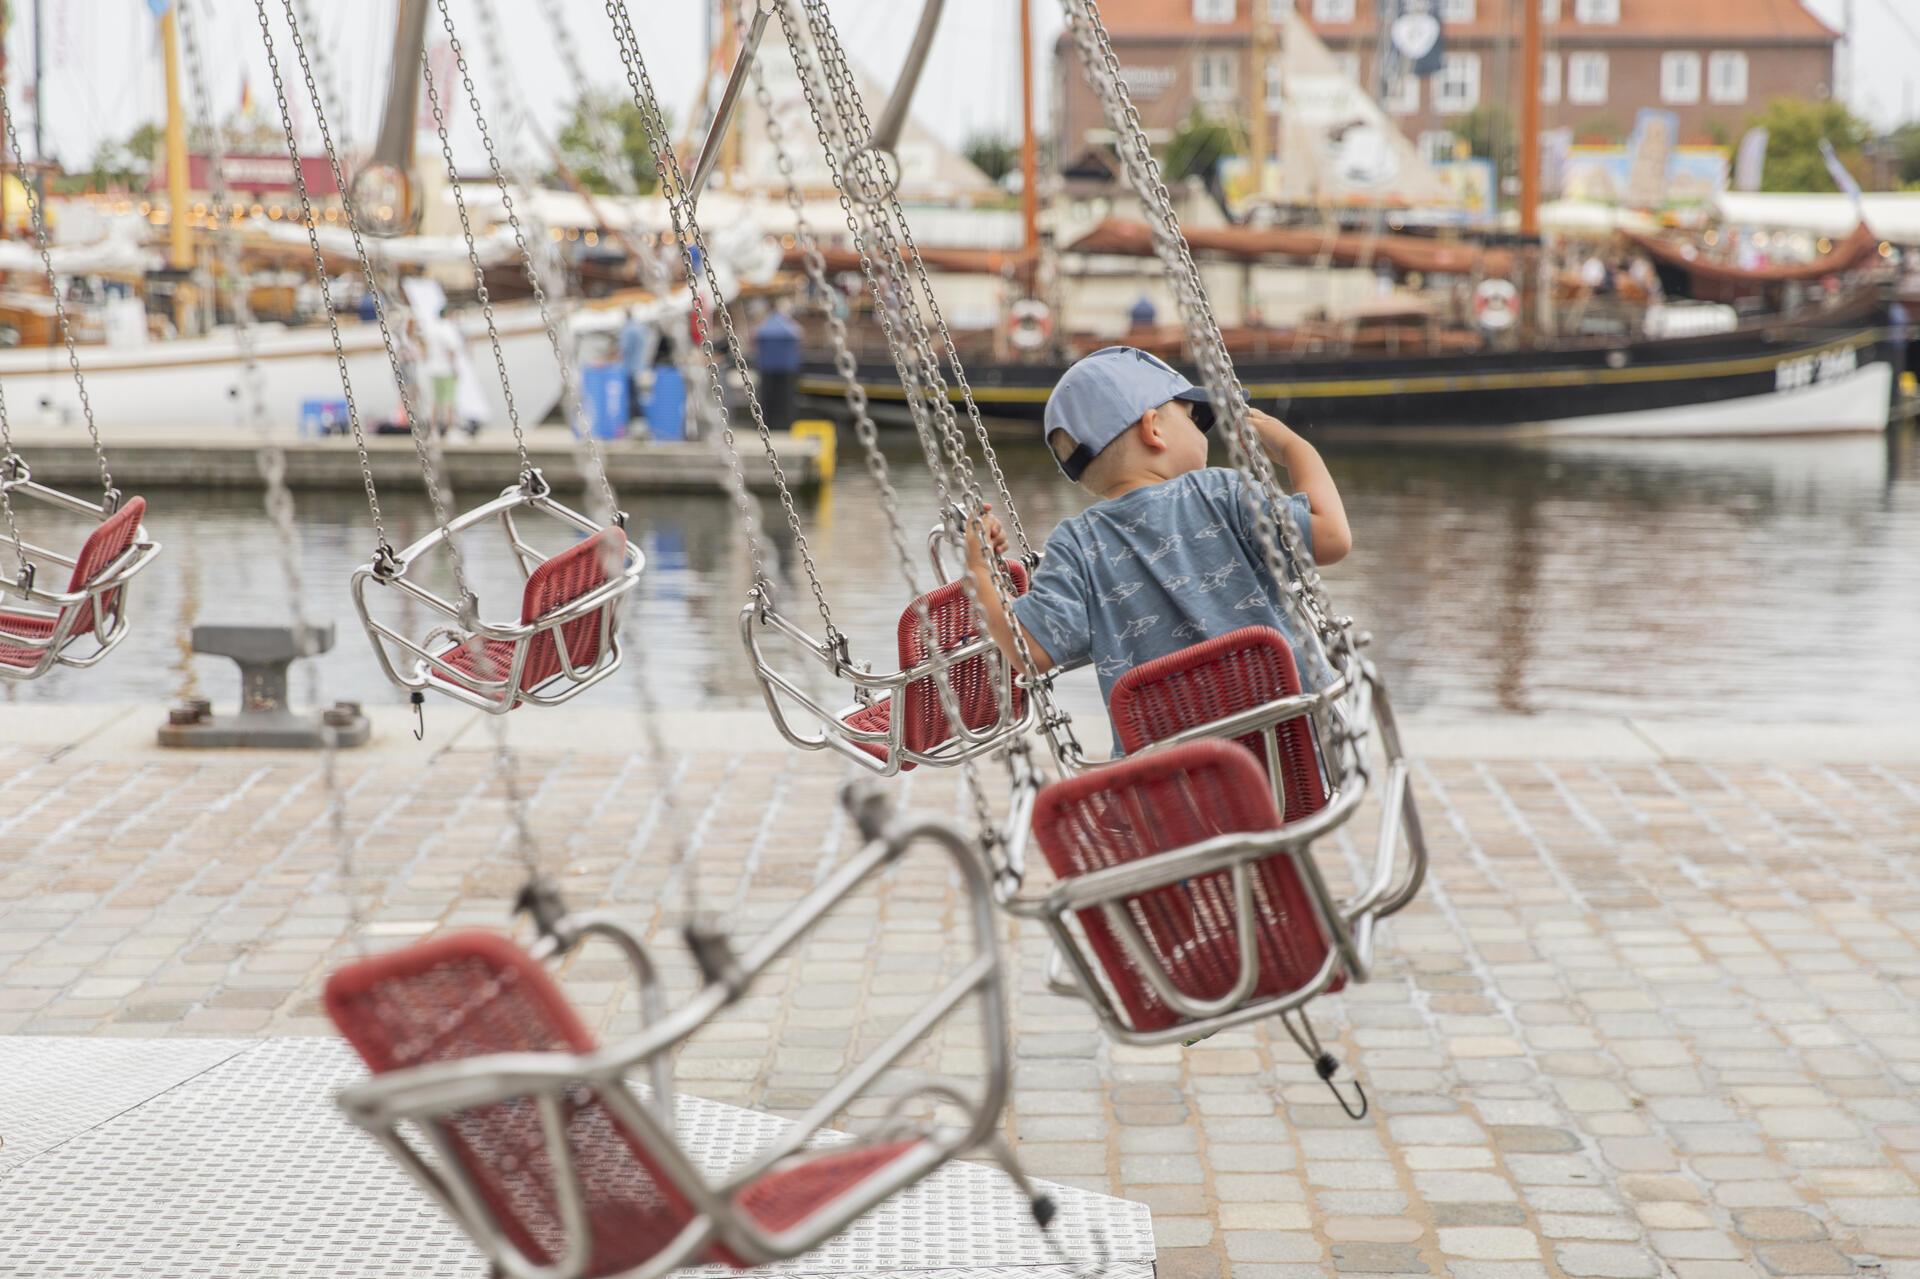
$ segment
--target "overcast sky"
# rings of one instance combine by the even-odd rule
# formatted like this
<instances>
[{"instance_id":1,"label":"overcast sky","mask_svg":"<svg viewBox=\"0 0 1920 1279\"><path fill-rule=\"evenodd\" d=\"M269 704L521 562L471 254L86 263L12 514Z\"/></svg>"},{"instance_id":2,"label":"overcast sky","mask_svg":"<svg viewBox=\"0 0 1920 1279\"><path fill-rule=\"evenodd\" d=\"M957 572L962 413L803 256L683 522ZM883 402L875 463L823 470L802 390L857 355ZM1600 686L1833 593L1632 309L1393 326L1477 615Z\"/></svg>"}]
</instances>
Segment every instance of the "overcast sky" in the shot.
<instances>
[{"instance_id":1,"label":"overcast sky","mask_svg":"<svg viewBox=\"0 0 1920 1279\"><path fill-rule=\"evenodd\" d=\"M145 0L41 0L47 17L43 49L46 147L68 165L83 165L103 139L122 135L162 111L163 87L153 20ZM916 112L937 134L956 144L975 131L1013 132L1018 122L1017 0L950 0L934 57L916 99ZM1920 115L1920 0L1852 0L1858 26L1856 73L1848 96L1853 105L1883 127ZM311 0L320 30L308 36L324 53L339 92L354 105L348 127L357 140L369 135L383 89L395 0ZM651 71L676 120L685 120L698 89L704 32L699 0L632 0ZM224 109L238 104L244 81L269 109L273 101L251 0L196 0L198 13L220 15L202 24L215 102ZM546 5L529 0L492 0L504 23L515 75L525 100L550 126L575 95L542 15ZM911 0L830 0L830 7L856 61L883 82L892 79L920 7ZM610 90L624 84L600 0L559 0L589 78ZM29 118L27 72L32 58L31 0L14 0L9 6L18 16L8 40L8 78L24 135ZM483 73L477 0L448 0L471 57ZM1060 22L1057 0L1034 0L1041 50L1049 50ZM1804 0L1818 14L1838 27L1848 0ZM478 153L469 128L463 128L463 161ZM496 92L490 76L482 76L483 103ZM1044 110L1048 74L1038 78ZM283 0L267 0L269 11L279 14Z\"/></svg>"}]
</instances>

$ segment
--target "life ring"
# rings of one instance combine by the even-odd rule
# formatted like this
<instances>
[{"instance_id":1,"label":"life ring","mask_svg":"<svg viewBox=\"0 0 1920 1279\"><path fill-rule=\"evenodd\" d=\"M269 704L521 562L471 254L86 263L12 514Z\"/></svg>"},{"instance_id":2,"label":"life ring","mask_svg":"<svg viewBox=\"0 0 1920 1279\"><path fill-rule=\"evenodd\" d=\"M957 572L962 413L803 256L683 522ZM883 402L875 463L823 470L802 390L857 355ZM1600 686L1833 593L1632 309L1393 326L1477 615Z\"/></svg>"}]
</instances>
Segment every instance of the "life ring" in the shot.
<instances>
[{"instance_id":1,"label":"life ring","mask_svg":"<svg viewBox=\"0 0 1920 1279\"><path fill-rule=\"evenodd\" d=\"M1503 278L1487 278L1475 288L1472 305L1475 322L1480 328L1492 332L1503 331L1513 326L1518 318L1519 292L1512 282Z\"/></svg>"},{"instance_id":2,"label":"life ring","mask_svg":"<svg viewBox=\"0 0 1920 1279\"><path fill-rule=\"evenodd\" d=\"M1023 350L1035 350L1049 342L1052 330L1051 312L1047 304L1037 299L1018 300L1011 306L1009 340L1014 347Z\"/></svg>"}]
</instances>

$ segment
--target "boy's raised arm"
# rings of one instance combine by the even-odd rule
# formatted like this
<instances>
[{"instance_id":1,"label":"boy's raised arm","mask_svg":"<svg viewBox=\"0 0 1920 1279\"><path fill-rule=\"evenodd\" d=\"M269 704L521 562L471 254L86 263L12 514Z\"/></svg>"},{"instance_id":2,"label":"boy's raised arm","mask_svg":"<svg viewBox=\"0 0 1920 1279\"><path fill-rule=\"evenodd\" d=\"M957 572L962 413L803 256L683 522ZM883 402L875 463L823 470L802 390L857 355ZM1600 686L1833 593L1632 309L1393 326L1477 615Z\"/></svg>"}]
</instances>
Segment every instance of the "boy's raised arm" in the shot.
<instances>
[{"instance_id":1,"label":"boy's raised arm","mask_svg":"<svg viewBox=\"0 0 1920 1279\"><path fill-rule=\"evenodd\" d=\"M1038 676L1053 668L1056 663L1030 631L1003 608L993 580L992 570L982 548L978 526L970 526L967 538L967 565L975 586L975 592L990 635L1016 671ZM1005 554L1006 532L989 508L981 520L995 554ZM1032 658L1031 668L1023 662L1013 629L1018 626Z\"/></svg>"},{"instance_id":2,"label":"boy's raised arm","mask_svg":"<svg viewBox=\"0 0 1920 1279\"><path fill-rule=\"evenodd\" d=\"M1328 566L1344 558L1352 550L1352 535L1339 491L1326 464L1312 444L1274 417L1250 406L1248 415L1268 453L1286 469L1293 490L1307 497L1312 513L1312 556L1317 563Z\"/></svg>"}]
</instances>

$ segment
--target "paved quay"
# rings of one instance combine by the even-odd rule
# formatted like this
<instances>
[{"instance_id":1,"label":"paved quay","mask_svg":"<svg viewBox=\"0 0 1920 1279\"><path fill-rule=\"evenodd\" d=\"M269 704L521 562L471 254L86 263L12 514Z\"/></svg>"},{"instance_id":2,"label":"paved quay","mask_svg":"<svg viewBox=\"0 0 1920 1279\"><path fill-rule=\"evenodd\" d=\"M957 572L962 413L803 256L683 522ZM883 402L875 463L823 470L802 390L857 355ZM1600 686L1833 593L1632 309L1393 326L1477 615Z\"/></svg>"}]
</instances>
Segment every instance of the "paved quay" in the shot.
<instances>
[{"instance_id":1,"label":"paved quay","mask_svg":"<svg viewBox=\"0 0 1920 1279\"><path fill-rule=\"evenodd\" d=\"M1111 1046L1082 1007L1044 992L1044 941L1034 926L1008 921L1018 1073L1009 1126L1035 1175L1136 1199L1152 1208L1161 1275L1273 1279L1338 1273L1450 1275L1453 1279L1681 1279L1850 1274L1920 1277L1920 740L1910 728L1698 726L1603 720L1452 721L1414 716L1418 792L1434 860L1427 890L1385 930L1377 980L1320 1003L1314 1017L1375 1100L1366 1122L1344 1117L1277 1025L1221 1034L1192 1049ZM315 760L293 756L164 753L149 746L158 708L0 709L0 1035L157 1038L328 1035L315 1001L326 971L346 958L452 925L498 922L519 877L482 726L448 711L429 717L430 741L412 742L402 708L376 709L377 744L341 758L355 873L342 873ZM781 752L750 714L669 718L673 757L659 766L614 749L636 735L624 716L558 713L513 724L538 842L574 904L609 904L646 928L679 990L692 981L674 933L691 900L749 937L825 875L854 839L833 798L843 773L828 758ZM908 861L864 895L679 1058L679 1087L703 1097L789 1112L917 1005L955 958L958 916L950 872L931 856ZM637 1013L615 957L590 950L568 963L566 986L603 1035L633 1027ZM915 1067L964 1077L981 1060L976 1028L959 1018L915 1056ZM955 778L921 771L899 786L911 806L958 814L965 807ZM1356 864L1373 827L1368 813L1320 853L1335 868Z\"/></svg>"}]
</instances>

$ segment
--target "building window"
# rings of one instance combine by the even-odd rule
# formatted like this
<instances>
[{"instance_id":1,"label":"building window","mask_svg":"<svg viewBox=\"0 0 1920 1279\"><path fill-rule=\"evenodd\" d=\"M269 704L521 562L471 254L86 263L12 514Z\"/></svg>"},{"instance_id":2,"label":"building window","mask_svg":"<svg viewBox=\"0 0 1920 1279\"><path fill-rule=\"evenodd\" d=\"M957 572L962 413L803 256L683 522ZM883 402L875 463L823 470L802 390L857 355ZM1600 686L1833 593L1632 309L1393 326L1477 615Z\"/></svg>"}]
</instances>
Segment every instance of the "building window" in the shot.
<instances>
[{"instance_id":1,"label":"building window","mask_svg":"<svg viewBox=\"0 0 1920 1279\"><path fill-rule=\"evenodd\" d=\"M1471 111L1478 105L1480 86L1480 61L1478 53L1445 53L1441 69L1434 79L1432 99L1434 111L1449 114Z\"/></svg>"},{"instance_id":2,"label":"building window","mask_svg":"<svg viewBox=\"0 0 1920 1279\"><path fill-rule=\"evenodd\" d=\"M1313 0L1312 16L1315 23L1349 23L1355 20L1355 0Z\"/></svg>"},{"instance_id":3,"label":"building window","mask_svg":"<svg viewBox=\"0 0 1920 1279\"><path fill-rule=\"evenodd\" d=\"M1197 23L1220 24L1233 22L1235 16L1236 0L1193 0L1193 9L1194 19Z\"/></svg>"},{"instance_id":4,"label":"building window","mask_svg":"<svg viewBox=\"0 0 1920 1279\"><path fill-rule=\"evenodd\" d=\"M1602 105L1607 101L1609 65L1608 54L1593 52L1580 52L1567 55L1566 94L1568 102L1578 105Z\"/></svg>"},{"instance_id":5,"label":"building window","mask_svg":"<svg viewBox=\"0 0 1920 1279\"><path fill-rule=\"evenodd\" d=\"M1419 113L1421 97L1421 78L1407 70L1403 70L1393 83L1389 84L1381 103L1388 112L1397 115L1411 115Z\"/></svg>"},{"instance_id":6,"label":"building window","mask_svg":"<svg viewBox=\"0 0 1920 1279\"><path fill-rule=\"evenodd\" d=\"M1561 20L1561 0L1540 0L1541 8L1541 17L1544 22L1555 23Z\"/></svg>"},{"instance_id":7,"label":"building window","mask_svg":"<svg viewBox=\"0 0 1920 1279\"><path fill-rule=\"evenodd\" d=\"M1284 20L1295 12L1295 0L1265 0L1267 19L1272 22L1280 22Z\"/></svg>"},{"instance_id":8,"label":"building window","mask_svg":"<svg viewBox=\"0 0 1920 1279\"><path fill-rule=\"evenodd\" d=\"M1270 112L1283 112L1285 107L1283 60L1277 57L1268 59L1264 69L1265 101L1266 109Z\"/></svg>"},{"instance_id":9,"label":"building window","mask_svg":"<svg viewBox=\"0 0 1920 1279\"><path fill-rule=\"evenodd\" d=\"M1600 25L1616 25L1620 19L1620 0L1574 0L1574 15L1577 22Z\"/></svg>"},{"instance_id":10,"label":"building window","mask_svg":"<svg viewBox=\"0 0 1920 1279\"><path fill-rule=\"evenodd\" d=\"M1542 54L1541 71L1540 100L1544 104L1557 104L1561 99L1562 64L1560 55L1552 53Z\"/></svg>"},{"instance_id":11,"label":"building window","mask_svg":"<svg viewBox=\"0 0 1920 1279\"><path fill-rule=\"evenodd\" d=\"M1444 23L1472 23L1475 18L1475 0L1441 0L1438 11Z\"/></svg>"},{"instance_id":12,"label":"building window","mask_svg":"<svg viewBox=\"0 0 1920 1279\"><path fill-rule=\"evenodd\" d=\"M1661 101L1666 104L1681 105L1698 103L1701 92L1701 57L1696 52L1666 52L1661 57Z\"/></svg>"},{"instance_id":13,"label":"building window","mask_svg":"<svg viewBox=\"0 0 1920 1279\"><path fill-rule=\"evenodd\" d=\"M1708 95L1711 103L1727 105L1744 104L1748 98L1748 59L1746 54L1739 52L1713 52L1708 61Z\"/></svg>"},{"instance_id":14,"label":"building window","mask_svg":"<svg viewBox=\"0 0 1920 1279\"><path fill-rule=\"evenodd\" d=\"M1454 134L1447 130L1432 130L1423 132L1419 135L1418 148L1423 159L1429 164L1445 164L1453 162L1456 157L1456 139Z\"/></svg>"},{"instance_id":15,"label":"building window","mask_svg":"<svg viewBox=\"0 0 1920 1279\"><path fill-rule=\"evenodd\" d=\"M1216 102L1231 98L1234 93L1234 55L1225 53L1203 53L1196 57L1194 65L1194 93L1196 98L1202 101Z\"/></svg>"}]
</instances>

